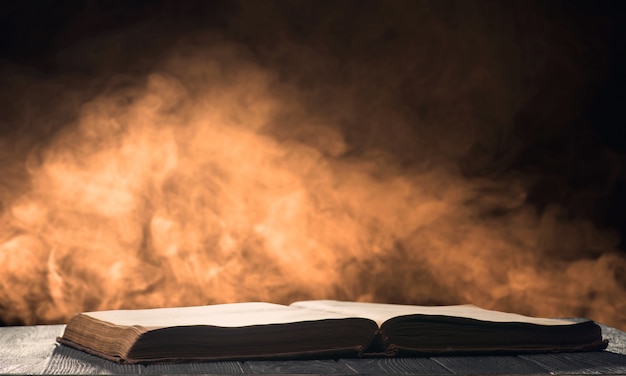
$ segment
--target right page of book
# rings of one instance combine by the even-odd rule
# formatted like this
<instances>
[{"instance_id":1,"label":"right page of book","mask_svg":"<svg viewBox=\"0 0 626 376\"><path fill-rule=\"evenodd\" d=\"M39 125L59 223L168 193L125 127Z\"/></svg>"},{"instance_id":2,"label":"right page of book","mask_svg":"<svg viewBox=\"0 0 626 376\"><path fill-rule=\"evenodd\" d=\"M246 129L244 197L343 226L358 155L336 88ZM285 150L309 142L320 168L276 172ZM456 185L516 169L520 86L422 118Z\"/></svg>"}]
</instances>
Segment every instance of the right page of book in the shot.
<instances>
[{"instance_id":1,"label":"right page of book","mask_svg":"<svg viewBox=\"0 0 626 376\"><path fill-rule=\"evenodd\" d=\"M323 311L340 313L357 317L362 317L369 318L376 321L380 327L385 321L398 316L419 314L422 315L436 315L469 318L485 321L498 322L516 322L529 323L543 325L572 325L574 322L567 320L528 317L523 315L484 309L469 304L465 305L435 306L427 306L405 305L359 302L349 302L329 300L314 300L310 301L303 301L292 303L291 306L295 307L311 309Z\"/></svg>"}]
</instances>

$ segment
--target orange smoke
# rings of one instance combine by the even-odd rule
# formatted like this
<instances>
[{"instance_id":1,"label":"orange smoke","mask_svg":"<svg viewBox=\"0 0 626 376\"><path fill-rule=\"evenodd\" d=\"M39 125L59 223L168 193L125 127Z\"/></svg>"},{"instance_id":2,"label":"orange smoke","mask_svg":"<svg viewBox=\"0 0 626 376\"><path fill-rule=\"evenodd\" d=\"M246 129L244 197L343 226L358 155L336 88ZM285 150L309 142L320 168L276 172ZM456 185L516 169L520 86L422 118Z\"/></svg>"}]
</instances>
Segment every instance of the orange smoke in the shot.
<instances>
[{"instance_id":1,"label":"orange smoke","mask_svg":"<svg viewBox=\"0 0 626 376\"><path fill-rule=\"evenodd\" d=\"M197 53L181 47L134 84L107 90L82 105L72 121L27 157L27 176L2 195L0 246L0 316L5 323L62 323L76 312L89 310L177 306L240 301L267 301L287 303L299 299L326 298L424 304L472 303L485 307L543 316L586 316L614 326L626 327L625 286L620 276L626 263L615 247L619 239L584 220L564 217L556 204L541 212L526 202L529 181L513 174L492 178L466 178L452 160L468 151L476 138L496 137L460 123L430 134L411 133L406 116L383 91L369 96L355 88L321 88L280 76L239 45L208 39L215 46ZM366 110L360 115L367 130L366 120L393 123L410 142L378 125L367 137L389 137L420 162L409 162L373 141L357 151L344 124L357 110ZM474 90L461 86L449 102L459 105L460 116L441 120L444 125L474 116L465 100ZM328 111L312 112L309 108L327 94L335 103ZM368 78L374 82L395 83L382 73ZM519 97L493 99L513 108ZM350 71L357 81L365 76L355 64ZM490 72L474 72L490 86ZM508 110L488 121L507 121ZM428 125L439 120L425 116L418 120ZM333 64L318 56L312 64ZM404 72L413 78L416 69L407 66ZM416 101L422 93L416 91L406 94ZM560 254L575 254L574 259L563 259ZM301 49L302 61L312 52Z\"/></svg>"}]
</instances>

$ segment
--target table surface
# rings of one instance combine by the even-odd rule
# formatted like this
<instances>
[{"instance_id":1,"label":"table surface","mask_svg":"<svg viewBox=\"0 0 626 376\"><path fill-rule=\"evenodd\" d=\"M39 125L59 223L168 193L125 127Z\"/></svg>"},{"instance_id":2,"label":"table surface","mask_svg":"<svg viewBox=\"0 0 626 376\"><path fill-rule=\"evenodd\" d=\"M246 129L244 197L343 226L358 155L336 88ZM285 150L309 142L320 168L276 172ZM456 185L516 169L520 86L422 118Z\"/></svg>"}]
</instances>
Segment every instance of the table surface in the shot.
<instances>
[{"instance_id":1,"label":"table surface","mask_svg":"<svg viewBox=\"0 0 626 376\"><path fill-rule=\"evenodd\" d=\"M64 331L64 325L41 325L43 326L0 327L0 374L7 374L340 374L344 375L365 374L413 374L424 375L485 374L526 375L548 374L552 375L593 374L626 374L626 333L613 328L602 326L604 337L610 341L606 351L559 354L541 354L510 356L444 356L420 358L364 359L315 360L289 361L237 361L149 365L122 365L104 360L58 344L55 340Z\"/></svg>"}]
</instances>

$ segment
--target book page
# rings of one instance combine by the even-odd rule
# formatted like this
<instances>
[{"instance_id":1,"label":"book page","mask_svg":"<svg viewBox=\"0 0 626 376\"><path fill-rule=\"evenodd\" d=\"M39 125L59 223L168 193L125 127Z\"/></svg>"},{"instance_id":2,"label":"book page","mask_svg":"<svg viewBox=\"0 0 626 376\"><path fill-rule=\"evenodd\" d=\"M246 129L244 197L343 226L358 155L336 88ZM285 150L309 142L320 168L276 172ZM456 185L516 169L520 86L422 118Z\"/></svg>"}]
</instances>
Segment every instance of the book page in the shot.
<instances>
[{"instance_id":1,"label":"book page","mask_svg":"<svg viewBox=\"0 0 626 376\"><path fill-rule=\"evenodd\" d=\"M543 325L570 325L575 323L565 320L541 318L535 318L512 313L508 313L484 309L471 305L431 306L399 305L391 304L356 302L347 302L328 300L319 300L317 301L306 301L296 302L290 305L294 307L321 310L328 312L335 312L358 317L370 318L378 323L379 327L386 321L398 316L418 314L423 315L437 315L468 318L485 321L500 322L519 322Z\"/></svg>"},{"instance_id":2,"label":"book page","mask_svg":"<svg viewBox=\"0 0 626 376\"><path fill-rule=\"evenodd\" d=\"M338 319L352 317L355 315L338 312L330 312L291 307L277 304L256 302L238 303L191 307L149 309L139 310L121 310L90 312L84 314L103 321L122 326L129 326L138 325L150 329L177 326L207 325L223 327L241 327L255 325L261 325L278 324L327 319Z\"/></svg>"}]
</instances>

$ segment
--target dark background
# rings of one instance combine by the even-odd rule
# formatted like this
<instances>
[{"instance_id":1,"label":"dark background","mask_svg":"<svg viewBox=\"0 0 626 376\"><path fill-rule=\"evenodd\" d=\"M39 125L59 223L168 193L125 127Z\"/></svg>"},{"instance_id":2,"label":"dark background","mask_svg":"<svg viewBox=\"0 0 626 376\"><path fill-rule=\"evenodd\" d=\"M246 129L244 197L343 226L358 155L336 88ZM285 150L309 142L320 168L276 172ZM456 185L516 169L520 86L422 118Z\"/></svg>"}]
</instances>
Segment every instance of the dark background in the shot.
<instances>
[{"instance_id":1,"label":"dark background","mask_svg":"<svg viewBox=\"0 0 626 376\"><path fill-rule=\"evenodd\" d=\"M323 50L342 60L358 59L363 55L397 53L398 49L385 50L386 37L392 45L401 32L392 28L383 32L376 44L362 36L370 31L378 16L382 23L393 24L380 9L386 8L385 2L362 1L346 1L327 3L295 1L251 3L224 1L43 1L4 1L0 2L0 59L2 79L6 84L16 69L35 77L48 78L71 73L89 82L95 76L107 76L117 72L146 70L150 68L150 60L183 35L200 30L215 30L258 51L289 40ZM502 13L514 13L519 23L519 41L528 38L541 39L543 31L536 19L559 25L561 33L570 33L567 37L581 42L578 51L584 70L580 81L568 86L568 77L562 74L560 61L550 65L534 79L541 91L516 116L517 124L512 129L522 143L509 152L511 145L504 144L485 161L460 164L466 174L473 176L514 170L529 173L536 177L527 200L541 210L547 203L557 203L568 209L568 215L590 219L599 227L617 229L621 235L620 249L624 249L626 230L626 184L624 166L626 143L624 135L626 99L624 92L626 81L626 7L623 1L479 1L471 4L475 8L485 8L495 19ZM86 56L58 59L59 53L103 36L130 29L135 25L142 25L141 32L131 31L128 39L137 39L138 47L104 65L94 63ZM15 121L18 106L12 106L13 93L4 89L1 137L11 139L45 138L55 133L61 126L49 125L44 128ZM458 12L458 2L436 1L440 12ZM317 33L319 23L326 24L333 33ZM576 91L576 100L560 91ZM419 8L416 3L405 5L408 9ZM546 32L546 43L550 43L551 34ZM575 53L567 57L577 59Z\"/></svg>"}]
</instances>

